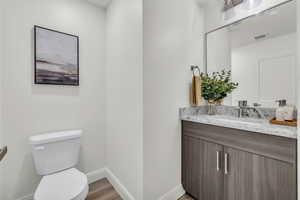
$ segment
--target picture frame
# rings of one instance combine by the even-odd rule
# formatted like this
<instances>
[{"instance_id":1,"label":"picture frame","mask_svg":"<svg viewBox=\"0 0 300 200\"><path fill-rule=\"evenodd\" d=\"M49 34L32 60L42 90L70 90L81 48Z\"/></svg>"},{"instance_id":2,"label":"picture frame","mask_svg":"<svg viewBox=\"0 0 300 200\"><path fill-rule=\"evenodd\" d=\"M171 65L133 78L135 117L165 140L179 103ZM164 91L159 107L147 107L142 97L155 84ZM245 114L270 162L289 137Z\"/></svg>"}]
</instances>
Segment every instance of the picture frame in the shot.
<instances>
[{"instance_id":1,"label":"picture frame","mask_svg":"<svg viewBox=\"0 0 300 200\"><path fill-rule=\"evenodd\" d=\"M51 29L35 25L34 28L34 84L58 85L75 86L79 86L79 73L80 75L79 66L79 36L74 35Z\"/></svg>"}]
</instances>

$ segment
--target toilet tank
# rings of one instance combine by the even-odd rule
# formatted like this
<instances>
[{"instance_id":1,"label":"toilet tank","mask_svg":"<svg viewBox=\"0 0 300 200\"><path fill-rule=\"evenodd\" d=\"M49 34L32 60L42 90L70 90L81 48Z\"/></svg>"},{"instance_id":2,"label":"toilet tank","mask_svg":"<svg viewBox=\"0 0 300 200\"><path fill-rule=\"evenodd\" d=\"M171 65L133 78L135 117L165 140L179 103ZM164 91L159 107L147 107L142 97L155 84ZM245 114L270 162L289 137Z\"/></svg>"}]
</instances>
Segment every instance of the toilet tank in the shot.
<instances>
[{"instance_id":1,"label":"toilet tank","mask_svg":"<svg viewBox=\"0 0 300 200\"><path fill-rule=\"evenodd\" d=\"M51 174L70 168L74 167L78 162L80 146L80 142L82 131L80 130L70 130L72 131L52 132L54 133L43 134L35 136L30 137L29 141L31 146L34 161L37 172L40 175L47 175Z\"/></svg>"}]
</instances>

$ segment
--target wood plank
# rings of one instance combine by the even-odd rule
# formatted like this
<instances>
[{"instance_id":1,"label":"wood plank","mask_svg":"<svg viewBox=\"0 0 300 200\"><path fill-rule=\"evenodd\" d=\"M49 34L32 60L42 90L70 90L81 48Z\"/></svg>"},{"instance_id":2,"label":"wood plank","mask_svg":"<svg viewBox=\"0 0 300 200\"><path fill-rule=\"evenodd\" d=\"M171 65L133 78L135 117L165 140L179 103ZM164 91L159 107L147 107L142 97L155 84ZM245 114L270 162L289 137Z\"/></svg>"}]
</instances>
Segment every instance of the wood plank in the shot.
<instances>
[{"instance_id":1,"label":"wood plank","mask_svg":"<svg viewBox=\"0 0 300 200\"><path fill-rule=\"evenodd\" d=\"M87 199L88 200L122 200L122 199L107 179L103 179L89 185L89 193Z\"/></svg>"},{"instance_id":2,"label":"wood plank","mask_svg":"<svg viewBox=\"0 0 300 200\"><path fill-rule=\"evenodd\" d=\"M273 118L273 119L268 121L272 124L287 126L297 127L297 121L296 119L292 121L279 121L275 119L277 118Z\"/></svg>"}]
</instances>

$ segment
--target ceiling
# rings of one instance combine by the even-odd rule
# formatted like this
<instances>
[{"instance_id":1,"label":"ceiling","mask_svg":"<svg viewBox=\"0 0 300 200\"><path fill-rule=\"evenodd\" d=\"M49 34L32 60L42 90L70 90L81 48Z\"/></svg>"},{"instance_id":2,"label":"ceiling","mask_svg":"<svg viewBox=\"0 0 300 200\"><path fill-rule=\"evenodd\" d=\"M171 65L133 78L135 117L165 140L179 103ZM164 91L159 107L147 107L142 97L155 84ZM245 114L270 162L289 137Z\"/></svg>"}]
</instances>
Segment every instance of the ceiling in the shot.
<instances>
[{"instance_id":1,"label":"ceiling","mask_svg":"<svg viewBox=\"0 0 300 200\"><path fill-rule=\"evenodd\" d=\"M254 37L262 35L268 36L261 40L275 37L292 33L297 31L297 10L296 1L291 2L276 8L270 10L263 13L247 19L237 24L227 27L230 33L231 39L231 46L234 48L242 46L253 43L260 40L254 40Z\"/></svg>"},{"instance_id":2,"label":"ceiling","mask_svg":"<svg viewBox=\"0 0 300 200\"><path fill-rule=\"evenodd\" d=\"M97 6L103 7L107 7L108 5L111 1L112 0L85 0Z\"/></svg>"}]
</instances>

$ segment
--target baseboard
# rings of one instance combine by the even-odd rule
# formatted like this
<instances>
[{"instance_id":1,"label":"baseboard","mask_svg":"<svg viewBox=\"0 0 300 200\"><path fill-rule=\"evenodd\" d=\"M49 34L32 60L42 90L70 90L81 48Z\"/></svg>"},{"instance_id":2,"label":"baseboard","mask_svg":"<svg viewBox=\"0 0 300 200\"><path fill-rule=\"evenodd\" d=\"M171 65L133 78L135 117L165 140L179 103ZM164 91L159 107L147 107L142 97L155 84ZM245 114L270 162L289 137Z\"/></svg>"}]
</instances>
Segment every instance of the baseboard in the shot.
<instances>
[{"instance_id":1,"label":"baseboard","mask_svg":"<svg viewBox=\"0 0 300 200\"><path fill-rule=\"evenodd\" d=\"M135 200L135 199L126 188L116 176L107 168L106 169L107 177L106 177L113 186L115 189L124 200Z\"/></svg>"},{"instance_id":2,"label":"baseboard","mask_svg":"<svg viewBox=\"0 0 300 200\"><path fill-rule=\"evenodd\" d=\"M161 197L160 196L159 200L176 200L183 196L185 194L185 190L183 188L181 184L177 186L170 191L165 194Z\"/></svg>"},{"instance_id":3,"label":"baseboard","mask_svg":"<svg viewBox=\"0 0 300 200\"><path fill-rule=\"evenodd\" d=\"M90 172L86 174L88 179L88 182L89 184L97 181L107 177L107 175L106 168L101 168L103 169L100 169Z\"/></svg>"},{"instance_id":4,"label":"baseboard","mask_svg":"<svg viewBox=\"0 0 300 200\"><path fill-rule=\"evenodd\" d=\"M87 174L89 184L95 182L104 178L107 178L109 181L124 200L135 200L134 198L126 188L116 176L107 168L104 168L88 173Z\"/></svg>"}]
</instances>

